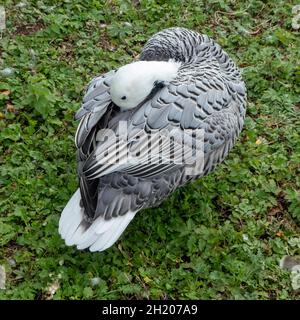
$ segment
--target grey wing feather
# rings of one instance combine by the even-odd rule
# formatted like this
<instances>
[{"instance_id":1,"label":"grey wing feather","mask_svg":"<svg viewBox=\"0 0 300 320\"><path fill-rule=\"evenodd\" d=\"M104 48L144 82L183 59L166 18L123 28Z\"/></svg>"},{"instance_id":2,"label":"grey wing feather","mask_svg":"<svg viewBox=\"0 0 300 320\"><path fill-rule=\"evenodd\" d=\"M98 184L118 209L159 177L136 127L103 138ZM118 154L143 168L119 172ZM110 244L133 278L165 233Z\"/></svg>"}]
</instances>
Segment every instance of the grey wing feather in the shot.
<instances>
[{"instance_id":1,"label":"grey wing feather","mask_svg":"<svg viewBox=\"0 0 300 320\"><path fill-rule=\"evenodd\" d=\"M168 133L178 127L180 132L184 129L203 129L205 133L204 136L204 153L213 156L212 151L218 149L227 141L238 135L237 127L241 129L242 123L237 123L240 116L238 104L235 100L235 96L228 94L225 86L216 89L212 87L203 92L200 100L192 93L188 91L188 85L180 85L178 92L174 87L172 88L176 94L176 100L173 94L167 94L169 88L165 87L150 100L134 112L128 122L129 131L135 129L135 134L126 142L123 140L116 141L114 136L106 140L106 142L97 146L87 162L85 163L84 172L88 179L95 179L113 172L126 172L137 177L151 177L162 174L179 167L181 152L183 145L177 144L169 151L174 154L173 163L166 161L158 162L156 156L158 152L157 145L150 138L138 141L135 141L135 137L145 134L149 129L152 133L158 130L166 129ZM128 158L127 149L131 150L134 142L136 150L143 150L147 152L145 156L150 154L152 158L140 156L138 159ZM216 103L216 99L222 100L223 96L227 102L220 105ZM162 148L167 145L162 142ZM154 143L149 144L150 140Z\"/></svg>"},{"instance_id":2,"label":"grey wing feather","mask_svg":"<svg viewBox=\"0 0 300 320\"><path fill-rule=\"evenodd\" d=\"M88 86L82 104L80 108L75 115L75 119L82 119L77 129L75 139L76 147L81 148L89 135L91 131L103 116L106 113L107 109L111 102L111 99L109 91L111 79L115 72L116 71L111 71L103 75L92 80Z\"/></svg>"}]
</instances>

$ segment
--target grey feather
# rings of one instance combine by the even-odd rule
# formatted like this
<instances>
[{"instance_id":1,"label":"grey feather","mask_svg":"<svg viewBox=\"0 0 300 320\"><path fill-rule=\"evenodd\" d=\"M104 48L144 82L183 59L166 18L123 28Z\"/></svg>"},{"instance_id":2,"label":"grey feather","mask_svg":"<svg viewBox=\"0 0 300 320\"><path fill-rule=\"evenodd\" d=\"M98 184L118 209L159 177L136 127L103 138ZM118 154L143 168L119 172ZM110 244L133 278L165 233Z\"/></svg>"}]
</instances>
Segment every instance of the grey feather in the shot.
<instances>
[{"instance_id":1,"label":"grey feather","mask_svg":"<svg viewBox=\"0 0 300 320\"><path fill-rule=\"evenodd\" d=\"M92 80L87 90L81 107L76 115L77 119L82 118L75 137L78 150L78 171L81 181L81 195L84 199L86 220L91 221L101 215L108 219L144 208L156 206L178 187L198 177L207 174L222 162L233 146L243 126L246 107L246 89L238 68L220 46L207 36L182 28L170 28L157 33L147 42L141 53L140 60L167 61L171 59L182 62L176 78L162 88L143 104L132 110L120 113L113 111L114 106L110 99L109 88L114 71ZM173 163L148 163L141 159L137 162L129 159L123 162L122 153L127 147L143 152L155 147L137 139L137 135L144 134L151 130L157 131L164 129L169 132L173 129L204 129L204 171L197 176L188 176L185 172L185 165ZM108 128L117 133L117 123L122 120L126 121L128 126L129 141L125 142L121 139L117 141L111 138L102 143L97 133L99 129ZM173 149L175 160L182 150L176 144ZM108 164L108 158L119 157L120 163ZM119 153L111 151L111 147L118 147Z\"/></svg>"},{"instance_id":2,"label":"grey feather","mask_svg":"<svg viewBox=\"0 0 300 320\"><path fill-rule=\"evenodd\" d=\"M107 110L110 103L111 105L111 100L109 92L109 85L113 75L114 75L115 71L110 71L110 72L100 77L93 79L88 86L81 107L77 112L74 119L82 119L78 127L76 132L75 141L77 148L81 148L92 129L100 120Z\"/></svg>"}]
</instances>

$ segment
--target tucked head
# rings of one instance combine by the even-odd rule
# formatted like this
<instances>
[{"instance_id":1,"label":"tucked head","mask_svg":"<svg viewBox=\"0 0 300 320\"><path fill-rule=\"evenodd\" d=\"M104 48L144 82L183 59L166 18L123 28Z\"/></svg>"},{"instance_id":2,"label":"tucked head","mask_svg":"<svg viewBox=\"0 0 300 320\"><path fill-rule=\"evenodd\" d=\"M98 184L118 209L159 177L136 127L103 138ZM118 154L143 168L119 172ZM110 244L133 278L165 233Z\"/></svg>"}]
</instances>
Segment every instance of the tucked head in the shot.
<instances>
[{"instance_id":1,"label":"tucked head","mask_svg":"<svg viewBox=\"0 0 300 320\"><path fill-rule=\"evenodd\" d=\"M157 82L167 82L172 80L176 76L180 63L175 62L170 60L171 61L140 61L125 65L117 70L111 83L110 89L110 93L112 101L123 110L134 108L146 98L151 92Z\"/></svg>"}]
</instances>

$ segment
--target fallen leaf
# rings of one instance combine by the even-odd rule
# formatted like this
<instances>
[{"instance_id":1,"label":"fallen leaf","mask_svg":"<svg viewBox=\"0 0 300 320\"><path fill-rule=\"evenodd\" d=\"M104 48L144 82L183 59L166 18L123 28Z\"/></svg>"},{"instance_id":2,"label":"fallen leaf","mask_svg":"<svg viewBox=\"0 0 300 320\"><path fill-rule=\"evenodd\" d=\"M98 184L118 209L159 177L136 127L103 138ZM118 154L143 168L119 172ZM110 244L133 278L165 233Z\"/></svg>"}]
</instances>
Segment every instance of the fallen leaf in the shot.
<instances>
[{"instance_id":1,"label":"fallen leaf","mask_svg":"<svg viewBox=\"0 0 300 320\"><path fill-rule=\"evenodd\" d=\"M8 103L6 106L7 111L10 112L14 113L16 110L13 105Z\"/></svg>"},{"instance_id":2,"label":"fallen leaf","mask_svg":"<svg viewBox=\"0 0 300 320\"><path fill-rule=\"evenodd\" d=\"M144 280L147 284L151 282L153 280L151 279L150 278L146 276L145 278L144 276Z\"/></svg>"},{"instance_id":3,"label":"fallen leaf","mask_svg":"<svg viewBox=\"0 0 300 320\"><path fill-rule=\"evenodd\" d=\"M7 96L12 92L8 90L2 90L4 91L0 91L0 94Z\"/></svg>"},{"instance_id":4,"label":"fallen leaf","mask_svg":"<svg viewBox=\"0 0 300 320\"><path fill-rule=\"evenodd\" d=\"M59 281L54 281L53 283L48 286L46 290L47 290L47 295L46 300L51 300L56 292L60 287L59 283L57 282Z\"/></svg>"},{"instance_id":5,"label":"fallen leaf","mask_svg":"<svg viewBox=\"0 0 300 320\"><path fill-rule=\"evenodd\" d=\"M271 208L268 214L272 216L276 215L282 212L282 209L278 206Z\"/></svg>"},{"instance_id":6,"label":"fallen leaf","mask_svg":"<svg viewBox=\"0 0 300 320\"><path fill-rule=\"evenodd\" d=\"M258 139L257 139L255 143L256 145L260 145L262 142L262 140Z\"/></svg>"}]
</instances>

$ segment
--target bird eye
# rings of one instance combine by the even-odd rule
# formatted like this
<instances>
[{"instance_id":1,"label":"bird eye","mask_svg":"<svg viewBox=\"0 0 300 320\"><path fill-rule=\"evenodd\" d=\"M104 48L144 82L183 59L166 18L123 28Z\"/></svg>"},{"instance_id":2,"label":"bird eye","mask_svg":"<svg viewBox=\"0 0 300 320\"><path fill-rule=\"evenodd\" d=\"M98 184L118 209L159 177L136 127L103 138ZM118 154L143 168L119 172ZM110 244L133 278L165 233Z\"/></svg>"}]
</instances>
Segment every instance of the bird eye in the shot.
<instances>
[{"instance_id":1,"label":"bird eye","mask_svg":"<svg viewBox=\"0 0 300 320\"><path fill-rule=\"evenodd\" d=\"M123 100L126 100L126 96L124 96L120 98Z\"/></svg>"}]
</instances>

